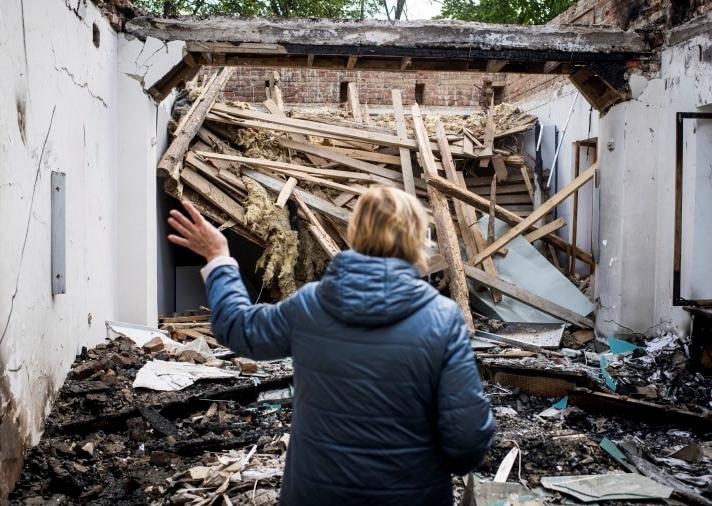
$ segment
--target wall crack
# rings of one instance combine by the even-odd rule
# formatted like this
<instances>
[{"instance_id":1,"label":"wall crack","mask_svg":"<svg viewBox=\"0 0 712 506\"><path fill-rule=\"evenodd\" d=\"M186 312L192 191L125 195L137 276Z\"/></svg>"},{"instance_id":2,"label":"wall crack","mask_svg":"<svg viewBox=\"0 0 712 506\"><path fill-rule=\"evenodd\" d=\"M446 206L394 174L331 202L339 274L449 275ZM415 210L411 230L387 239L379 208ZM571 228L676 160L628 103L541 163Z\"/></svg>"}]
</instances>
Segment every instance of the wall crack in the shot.
<instances>
[{"instance_id":1,"label":"wall crack","mask_svg":"<svg viewBox=\"0 0 712 506\"><path fill-rule=\"evenodd\" d=\"M89 93L91 97L97 100L106 108L108 108L108 105L103 98L99 95L95 94L90 90L88 86L88 82L80 83L82 82L77 81L73 73L70 72L65 66L59 67L55 66L54 68L58 71L61 71L67 74L73 83L77 86L84 89Z\"/></svg>"},{"instance_id":2,"label":"wall crack","mask_svg":"<svg viewBox=\"0 0 712 506\"><path fill-rule=\"evenodd\" d=\"M52 129L53 121L56 109L56 104L52 110L48 129L43 142L37 166L30 203L25 233L22 245L15 286L11 299L10 308L0 340L0 345L3 342L9 327L14 308L14 304L19 288L19 283L22 270L23 261L33 214L33 207L38 183L47 142Z\"/></svg>"}]
</instances>

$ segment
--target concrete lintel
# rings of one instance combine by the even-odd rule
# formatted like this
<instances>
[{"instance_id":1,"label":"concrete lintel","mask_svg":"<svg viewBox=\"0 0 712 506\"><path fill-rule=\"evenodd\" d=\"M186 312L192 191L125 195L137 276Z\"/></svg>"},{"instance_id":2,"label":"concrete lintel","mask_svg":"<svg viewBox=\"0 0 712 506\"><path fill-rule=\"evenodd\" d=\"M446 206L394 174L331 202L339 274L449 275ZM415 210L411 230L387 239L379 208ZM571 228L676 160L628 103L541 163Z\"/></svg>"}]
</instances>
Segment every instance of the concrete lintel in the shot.
<instances>
[{"instance_id":1,"label":"concrete lintel","mask_svg":"<svg viewBox=\"0 0 712 506\"><path fill-rule=\"evenodd\" d=\"M178 40L189 42L254 43L304 46L317 49L321 46L335 46L409 48L505 50L523 50L560 53L577 53L636 56L647 51L643 37L634 32L608 28L568 25L541 25L535 26L501 25L455 21L404 21L392 22L375 20L359 21L217 17L199 20L194 18L170 19L139 17L126 23L126 31L141 38L154 37L167 41Z\"/></svg>"}]
</instances>

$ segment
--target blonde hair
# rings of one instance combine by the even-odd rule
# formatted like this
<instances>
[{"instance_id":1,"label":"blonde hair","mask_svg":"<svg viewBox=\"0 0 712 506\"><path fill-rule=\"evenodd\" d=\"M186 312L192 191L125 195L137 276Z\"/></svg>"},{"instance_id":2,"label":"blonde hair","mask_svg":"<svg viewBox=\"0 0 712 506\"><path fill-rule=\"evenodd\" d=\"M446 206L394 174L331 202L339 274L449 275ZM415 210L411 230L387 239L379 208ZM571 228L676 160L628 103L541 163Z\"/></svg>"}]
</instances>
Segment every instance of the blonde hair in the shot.
<instances>
[{"instance_id":1,"label":"blonde hair","mask_svg":"<svg viewBox=\"0 0 712 506\"><path fill-rule=\"evenodd\" d=\"M361 254L380 257L396 257L407 261L420 268L425 266L426 260L423 247L427 225L427 216L425 210L417 198L401 190L390 187L375 187L368 190L359 198L348 226L347 236L350 247Z\"/></svg>"}]
</instances>

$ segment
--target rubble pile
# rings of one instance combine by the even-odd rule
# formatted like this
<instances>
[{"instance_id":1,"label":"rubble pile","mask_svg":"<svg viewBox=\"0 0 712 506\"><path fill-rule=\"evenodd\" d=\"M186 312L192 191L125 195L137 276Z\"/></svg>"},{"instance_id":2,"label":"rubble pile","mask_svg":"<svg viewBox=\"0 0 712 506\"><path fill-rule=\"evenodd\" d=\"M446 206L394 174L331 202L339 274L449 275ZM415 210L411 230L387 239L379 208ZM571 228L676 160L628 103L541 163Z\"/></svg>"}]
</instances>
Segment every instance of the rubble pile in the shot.
<instances>
[{"instance_id":1,"label":"rubble pile","mask_svg":"<svg viewBox=\"0 0 712 506\"><path fill-rule=\"evenodd\" d=\"M155 359L180 364L180 354L157 347L155 338L113 325L119 336L79 355L50 414L42 441L28 453L21 480L11 498L13 504L212 504L276 504L289 440L292 395L290 361L255 362L210 348L213 354L223 357L222 369L239 373L232 378L200 380L179 390L159 391L134 386L139 372ZM495 383L496 367L529 367L529 377L547 360L543 374L551 377L589 367L563 347L549 356L500 343L478 353L478 361L498 425L493 448L468 485L467 477L453 477L457 504L469 495L479 498L515 491L534 504L576 504L568 483L551 485L551 477L629 477L653 479L660 493L689 504L712 500L712 423L679 415L680 408L667 407L667 417L636 416L624 410L611 412L600 406L586 405L577 386L562 395L538 395L527 391L532 385L514 386L518 379L502 377ZM159 337L169 345L181 338L184 347L211 335L205 315L164 318ZM677 349L677 338L666 336L647 342L649 351L664 370L667 356ZM640 471L637 466L650 470L626 454L631 445L648 465L677 482L688 495L680 495L678 489ZM672 383L685 384L697 374L682 367L676 376L657 383L661 391L673 392ZM505 333L508 324L490 320L479 320L478 328ZM643 358L630 353L621 360L618 377L623 377L627 362ZM605 392L605 382L590 374L590 387ZM619 496L633 500L630 492L606 482ZM592 354L595 341L589 340L578 352ZM690 413L707 413L705 405L687 406ZM646 496L644 504L662 504L664 500ZM563 342L575 342L574 334L565 334ZM216 368L198 360L193 366ZM505 468L505 482L495 481ZM702 402L710 402L709 388ZM546 386L553 392L559 387L554 384ZM624 498L614 504L628 504Z\"/></svg>"}]
</instances>

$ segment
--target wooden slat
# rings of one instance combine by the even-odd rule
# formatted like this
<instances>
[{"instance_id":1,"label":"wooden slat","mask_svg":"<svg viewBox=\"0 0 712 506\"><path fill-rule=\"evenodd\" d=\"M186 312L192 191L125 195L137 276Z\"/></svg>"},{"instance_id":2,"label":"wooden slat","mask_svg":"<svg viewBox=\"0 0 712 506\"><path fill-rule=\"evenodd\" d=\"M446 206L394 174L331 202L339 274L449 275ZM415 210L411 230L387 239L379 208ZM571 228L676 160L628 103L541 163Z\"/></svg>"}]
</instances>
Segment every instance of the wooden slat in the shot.
<instances>
[{"instance_id":1,"label":"wooden slat","mask_svg":"<svg viewBox=\"0 0 712 506\"><path fill-rule=\"evenodd\" d=\"M348 167L379 176L398 182L402 182L403 178L400 172L391 169L387 169L371 163L356 159L327 147L319 146L313 144L280 139L280 145L300 152L313 154L338 163Z\"/></svg>"},{"instance_id":2,"label":"wooden slat","mask_svg":"<svg viewBox=\"0 0 712 506\"><path fill-rule=\"evenodd\" d=\"M531 202L534 203L535 197L534 189L531 183L529 176L529 168L525 165L520 166L520 171L528 192Z\"/></svg>"},{"instance_id":3,"label":"wooden slat","mask_svg":"<svg viewBox=\"0 0 712 506\"><path fill-rule=\"evenodd\" d=\"M292 196L297 195L309 206L314 209L343 223L347 223L351 215L351 212L314 195L297 187L293 191ZM253 179L273 192L278 194L286 183L276 178L252 169L243 169L242 174Z\"/></svg>"},{"instance_id":4,"label":"wooden slat","mask_svg":"<svg viewBox=\"0 0 712 506\"><path fill-rule=\"evenodd\" d=\"M587 182L593 178L597 164L594 165L582 173L581 175L535 210L526 218L520 223L509 230L483 251L479 253L478 257L471 263L476 266L485 258L493 254L500 248L505 246L537 221L542 218L555 207Z\"/></svg>"},{"instance_id":5,"label":"wooden slat","mask_svg":"<svg viewBox=\"0 0 712 506\"><path fill-rule=\"evenodd\" d=\"M300 197L296 196L294 199L310 223L308 228L314 237L328 255L332 258L338 254L341 250L336 243L326 231L317 217Z\"/></svg>"},{"instance_id":6,"label":"wooden slat","mask_svg":"<svg viewBox=\"0 0 712 506\"><path fill-rule=\"evenodd\" d=\"M454 204L458 225L468 259L475 258L481 245L482 248L486 247L486 243L481 235L474 209L473 209L463 202L454 199ZM440 146L442 163L445 170L446 176L451 182L460 185L464 185L464 181L462 181L462 173L457 172L452 159L449 153L449 147L444 128L441 122L437 121L435 125L436 140ZM490 257L487 261L483 262L484 269L492 275L496 275L496 271L493 260ZM496 304L501 301L501 294L492 288L491 292L493 300ZM480 244L477 236L479 236Z\"/></svg>"},{"instance_id":7,"label":"wooden slat","mask_svg":"<svg viewBox=\"0 0 712 506\"><path fill-rule=\"evenodd\" d=\"M532 243L540 239L544 236L549 234L561 228L566 225L566 221L564 217L560 217L540 227L540 228L533 232L528 233L524 237L528 242Z\"/></svg>"},{"instance_id":8,"label":"wooden slat","mask_svg":"<svg viewBox=\"0 0 712 506\"><path fill-rule=\"evenodd\" d=\"M483 142L485 150L491 155L493 153L495 133L494 108L494 98L492 97L491 103L487 115L487 120L485 128L485 132ZM482 156L479 161L479 166L482 168L489 166L490 156Z\"/></svg>"},{"instance_id":9,"label":"wooden slat","mask_svg":"<svg viewBox=\"0 0 712 506\"><path fill-rule=\"evenodd\" d=\"M244 208L238 203L215 185L199 174L195 170L190 167L184 167L181 173L181 180L193 189L204 198L227 214L231 218L239 223L244 224Z\"/></svg>"},{"instance_id":10,"label":"wooden slat","mask_svg":"<svg viewBox=\"0 0 712 506\"><path fill-rule=\"evenodd\" d=\"M488 287L494 288L500 291L504 294L543 312L561 320L585 328L594 328L594 322L588 318L523 289L498 277L489 274L466 263L464 269L467 276L480 283Z\"/></svg>"},{"instance_id":11,"label":"wooden slat","mask_svg":"<svg viewBox=\"0 0 712 506\"><path fill-rule=\"evenodd\" d=\"M404 190L414 196L416 195L415 190L415 185L411 161L410 150L401 146L399 149L401 167L404 186ZM402 139L407 139L408 135L405 123L405 118L402 104L401 93L400 89L392 89L392 99L397 132L398 136Z\"/></svg>"},{"instance_id":12,"label":"wooden slat","mask_svg":"<svg viewBox=\"0 0 712 506\"><path fill-rule=\"evenodd\" d=\"M454 198L459 199L471 205L482 212L488 212L489 208L489 200L477 194L453 184L440 176L427 176L427 180L428 186L432 186L438 189L444 193ZM511 225L516 225L522 222L523 218L501 206L496 206L495 210L497 217L505 221ZM562 251L569 252L569 243L557 236L553 235L547 235L543 239ZM578 248L573 248L577 258L591 265L594 265L593 257L588 253ZM530 225L527 230L532 231L536 230L540 227L534 225Z\"/></svg>"},{"instance_id":13,"label":"wooden slat","mask_svg":"<svg viewBox=\"0 0 712 506\"><path fill-rule=\"evenodd\" d=\"M496 154L492 156L492 161L495 172L498 182L505 183L508 179L508 172L502 155Z\"/></svg>"},{"instance_id":14,"label":"wooden slat","mask_svg":"<svg viewBox=\"0 0 712 506\"><path fill-rule=\"evenodd\" d=\"M451 297L457 302L463 312L466 324L470 329L474 329L474 323L469 304L469 291L463 268L463 264L454 224L451 217L446 197L440 192L429 186L428 191L434 218L440 251L448 265ZM412 116L418 144L424 171L431 175L437 175L437 169L426 129L422 119L418 105L414 104L412 108Z\"/></svg>"},{"instance_id":15,"label":"wooden slat","mask_svg":"<svg viewBox=\"0 0 712 506\"><path fill-rule=\"evenodd\" d=\"M284 108L278 106L273 100L267 100L262 103L271 114L284 117L286 116L282 109ZM320 166L326 164L326 160L311 154L306 154L306 155L310 162L317 166ZM308 141L306 136L302 134L292 133L288 136L293 140L299 142L306 142Z\"/></svg>"},{"instance_id":16,"label":"wooden slat","mask_svg":"<svg viewBox=\"0 0 712 506\"><path fill-rule=\"evenodd\" d=\"M202 126L207 114L224 86L232 75L234 68L225 68L220 71L218 76L203 91L196 100L197 104L189 109L190 116L181 120L181 129L176 131L173 140L157 165L159 175L167 176L179 186L179 178L183 159L193 139Z\"/></svg>"},{"instance_id":17,"label":"wooden slat","mask_svg":"<svg viewBox=\"0 0 712 506\"><path fill-rule=\"evenodd\" d=\"M298 182L297 178L289 177L282 189L280 191L276 201L276 206L282 208L283 208L287 201L290 197L292 193Z\"/></svg>"},{"instance_id":18,"label":"wooden slat","mask_svg":"<svg viewBox=\"0 0 712 506\"><path fill-rule=\"evenodd\" d=\"M492 177L490 191L490 204L489 208L488 231L487 240L488 244L492 244L495 239L495 219L496 199L497 183L497 179L496 175ZM475 262L475 257L471 261L475 266L480 262Z\"/></svg>"},{"instance_id":19,"label":"wooden slat","mask_svg":"<svg viewBox=\"0 0 712 506\"><path fill-rule=\"evenodd\" d=\"M388 165L401 165L401 160L399 156L382 153L375 151L369 151L351 148L334 147L330 145L329 149L331 150L359 160L369 161L379 163L384 163Z\"/></svg>"}]
</instances>

